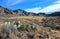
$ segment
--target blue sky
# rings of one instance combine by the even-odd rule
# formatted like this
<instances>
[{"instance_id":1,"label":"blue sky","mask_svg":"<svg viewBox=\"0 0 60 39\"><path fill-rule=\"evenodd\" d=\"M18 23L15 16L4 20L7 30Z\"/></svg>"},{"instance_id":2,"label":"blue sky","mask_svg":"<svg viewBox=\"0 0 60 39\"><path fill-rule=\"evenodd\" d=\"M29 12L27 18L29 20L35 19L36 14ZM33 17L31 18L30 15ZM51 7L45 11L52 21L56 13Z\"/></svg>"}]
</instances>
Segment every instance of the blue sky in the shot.
<instances>
[{"instance_id":1,"label":"blue sky","mask_svg":"<svg viewBox=\"0 0 60 39\"><path fill-rule=\"evenodd\" d=\"M60 0L0 0L0 5L4 7L9 8L15 10L16 9L20 9L30 12L36 12L36 13L40 12L44 12L48 13L49 12L60 11Z\"/></svg>"}]
</instances>

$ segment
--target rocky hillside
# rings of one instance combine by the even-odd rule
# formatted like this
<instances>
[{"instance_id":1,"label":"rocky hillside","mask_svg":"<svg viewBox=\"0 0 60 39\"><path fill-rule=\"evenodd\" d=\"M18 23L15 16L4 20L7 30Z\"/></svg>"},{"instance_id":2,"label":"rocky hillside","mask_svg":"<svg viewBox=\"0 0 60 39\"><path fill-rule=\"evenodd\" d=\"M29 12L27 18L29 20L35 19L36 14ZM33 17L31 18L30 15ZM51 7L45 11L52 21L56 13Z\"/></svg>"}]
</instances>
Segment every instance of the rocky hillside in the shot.
<instances>
[{"instance_id":1,"label":"rocky hillside","mask_svg":"<svg viewBox=\"0 0 60 39\"><path fill-rule=\"evenodd\" d=\"M0 15L2 16L3 15L4 16L8 14L8 16L11 15L9 16L13 15L22 16L60 16L60 12L54 12L51 14L46 14L41 12L37 13L32 12L28 12L21 9L13 10L6 8L5 8L1 6L0 7Z\"/></svg>"},{"instance_id":2,"label":"rocky hillside","mask_svg":"<svg viewBox=\"0 0 60 39\"><path fill-rule=\"evenodd\" d=\"M21 19L17 20L16 18L15 20L13 19L11 20L5 20L5 24L3 24L3 25L0 29L0 39L51 39L49 38L53 39L57 38L53 35L52 35L50 31L51 31L51 29L47 29L42 26L41 26L38 24L36 24L40 22L34 21L34 18L33 20L29 19L22 19L24 20ZM10 22L9 23L9 21L10 21ZM4 23L4 22L3 21L3 23ZM7 22L8 22L8 23L7 24ZM35 22L36 22L36 23L35 24Z\"/></svg>"},{"instance_id":3,"label":"rocky hillside","mask_svg":"<svg viewBox=\"0 0 60 39\"><path fill-rule=\"evenodd\" d=\"M13 10L5 8L1 6L0 7L0 39L60 39L60 17L58 16L56 16L52 15L54 16L46 15L45 13L41 13L35 14L37 13L27 12L25 11L20 9L16 10ZM55 13L54 12L54 14L55 14ZM58 13L57 12L57 14L58 14Z\"/></svg>"},{"instance_id":4,"label":"rocky hillside","mask_svg":"<svg viewBox=\"0 0 60 39\"><path fill-rule=\"evenodd\" d=\"M8 18L1 19L0 17L0 24L3 24L1 25L0 26L0 39L60 39L60 27L59 29L60 25L59 22L60 24L60 17L41 17L33 16L35 17L28 16L30 17L25 16L21 17L20 18L18 17L17 17L13 18L15 17L11 18L10 17ZM57 19L58 19L58 20L57 21Z\"/></svg>"},{"instance_id":5,"label":"rocky hillside","mask_svg":"<svg viewBox=\"0 0 60 39\"><path fill-rule=\"evenodd\" d=\"M43 19L43 26L46 27L51 27L53 29L60 30L60 17L58 16L54 17L46 17L46 19Z\"/></svg>"},{"instance_id":6,"label":"rocky hillside","mask_svg":"<svg viewBox=\"0 0 60 39\"><path fill-rule=\"evenodd\" d=\"M60 12L53 12L52 14L48 14L47 16L60 16Z\"/></svg>"},{"instance_id":7,"label":"rocky hillside","mask_svg":"<svg viewBox=\"0 0 60 39\"><path fill-rule=\"evenodd\" d=\"M45 15L45 13L38 13L38 14L31 12L27 12L23 10L19 9L15 10L10 10L12 9L5 8L1 6L0 7L0 14L9 14L14 15L25 16L36 16Z\"/></svg>"}]
</instances>

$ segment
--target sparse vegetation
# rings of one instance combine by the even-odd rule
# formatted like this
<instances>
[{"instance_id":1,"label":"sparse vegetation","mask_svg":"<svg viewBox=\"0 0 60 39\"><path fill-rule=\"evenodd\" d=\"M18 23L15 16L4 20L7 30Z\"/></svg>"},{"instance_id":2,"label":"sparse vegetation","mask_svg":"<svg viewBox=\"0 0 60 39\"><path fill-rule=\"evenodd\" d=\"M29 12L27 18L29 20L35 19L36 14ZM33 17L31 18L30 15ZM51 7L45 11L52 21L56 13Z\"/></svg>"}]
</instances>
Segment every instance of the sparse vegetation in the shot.
<instances>
[{"instance_id":1,"label":"sparse vegetation","mask_svg":"<svg viewBox=\"0 0 60 39\"><path fill-rule=\"evenodd\" d=\"M44 19L43 20L44 27L51 27L53 29L60 30L60 17L46 17L48 18Z\"/></svg>"},{"instance_id":2,"label":"sparse vegetation","mask_svg":"<svg viewBox=\"0 0 60 39\"><path fill-rule=\"evenodd\" d=\"M40 13L36 14L37 13L27 12L25 11L20 9L16 10L12 10L10 9L4 8L0 6L0 39L60 39L60 19L59 15L60 17L60 12L55 12L51 14Z\"/></svg>"},{"instance_id":3,"label":"sparse vegetation","mask_svg":"<svg viewBox=\"0 0 60 39\"><path fill-rule=\"evenodd\" d=\"M32 23L31 25L25 24L21 24L17 22L15 22L14 25L16 25L17 29L20 31L21 30L25 30L30 31L31 30L35 31L36 29L36 25L35 27Z\"/></svg>"}]
</instances>

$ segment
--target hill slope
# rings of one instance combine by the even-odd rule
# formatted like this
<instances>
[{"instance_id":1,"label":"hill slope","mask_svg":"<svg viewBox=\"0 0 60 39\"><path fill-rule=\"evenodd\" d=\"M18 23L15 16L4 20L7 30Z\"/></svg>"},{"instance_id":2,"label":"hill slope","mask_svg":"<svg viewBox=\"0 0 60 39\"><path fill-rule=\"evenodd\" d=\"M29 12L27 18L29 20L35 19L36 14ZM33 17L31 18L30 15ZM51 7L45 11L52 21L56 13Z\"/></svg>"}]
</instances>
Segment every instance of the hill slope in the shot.
<instances>
[{"instance_id":1,"label":"hill slope","mask_svg":"<svg viewBox=\"0 0 60 39\"><path fill-rule=\"evenodd\" d=\"M40 13L36 14L37 13L27 12L25 11L20 9L16 10L13 10L5 8L0 6L0 39L60 39L60 17L58 16L45 16L45 14L44 13ZM58 13L57 12L57 14L58 14ZM18 27L18 25L19 25L19 26Z\"/></svg>"}]
</instances>

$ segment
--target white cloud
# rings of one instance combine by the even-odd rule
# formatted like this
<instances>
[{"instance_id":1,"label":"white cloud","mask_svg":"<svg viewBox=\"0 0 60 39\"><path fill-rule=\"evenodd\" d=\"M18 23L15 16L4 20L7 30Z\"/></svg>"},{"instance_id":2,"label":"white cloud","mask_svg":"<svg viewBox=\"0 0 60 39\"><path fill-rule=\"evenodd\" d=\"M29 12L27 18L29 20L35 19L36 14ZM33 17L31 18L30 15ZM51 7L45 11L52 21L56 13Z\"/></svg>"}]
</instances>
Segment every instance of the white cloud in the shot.
<instances>
[{"instance_id":1,"label":"white cloud","mask_svg":"<svg viewBox=\"0 0 60 39\"><path fill-rule=\"evenodd\" d=\"M60 4L53 4L55 5L48 6L43 9L40 10L40 12L47 12L45 13L51 12L58 11L59 8L60 10Z\"/></svg>"},{"instance_id":2,"label":"white cloud","mask_svg":"<svg viewBox=\"0 0 60 39\"><path fill-rule=\"evenodd\" d=\"M42 9L38 7L34 8L26 9L26 11L31 12L35 12L36 13L41 12L45 12L46 13L51 12L60 11L59 8L60 10L60 4L53 4L55 5L51 5L46 7Z\"/></svg>"},{"instance_id":3,"label":"white cloud","mask_svg":"<svg viewBox=\"0 0 60 39\"><path fill-rule=\"evenodd\" d=\"M6 5L9 6L15 5L19 3L21 3L26 0L6 0Z\"/></svg>"},{"instance_id":4,"label":"white cloud","mask_svg":"<svg viewBox=\"0 0 60 39\"><path fill-rule=\"evenodd\" d=\"M38 13L40 11L41 7L34 7L36 8L31 8L25 10L28 12L33 12Z\"/></svg>"},{"instance_id":5,"label":"white cloud","mask_svg":"<svg viewBox=\"0 0 60 39\"><path fill-rule=\"evenodd\" d=\"M60 0L55 1L57 2L53 2L57 4L60 3Z\"/></svg>"}]
</instances>

